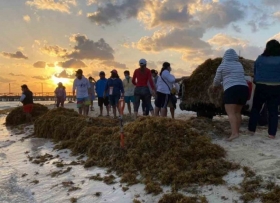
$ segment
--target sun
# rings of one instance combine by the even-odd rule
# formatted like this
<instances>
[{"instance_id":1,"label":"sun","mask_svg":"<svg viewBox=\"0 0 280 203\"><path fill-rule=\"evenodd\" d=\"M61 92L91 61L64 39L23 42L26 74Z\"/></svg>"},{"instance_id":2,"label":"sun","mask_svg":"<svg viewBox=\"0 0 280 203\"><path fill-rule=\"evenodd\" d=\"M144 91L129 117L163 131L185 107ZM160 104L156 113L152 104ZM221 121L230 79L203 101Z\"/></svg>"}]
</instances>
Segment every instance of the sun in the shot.
<instances>
[{"instance_id":1,"label":"sun","mask_svg":"<svg viewBox=\"0 0 280 203\"><path fill-rule=\"evenodd\" d=\"M57 85L60 81L63 85L67 85L71 84L71 79L67 78L62 78L56 77L54 74L51 78L52 82L53 80L54 85Z\"/></svg>"}]
</instances>

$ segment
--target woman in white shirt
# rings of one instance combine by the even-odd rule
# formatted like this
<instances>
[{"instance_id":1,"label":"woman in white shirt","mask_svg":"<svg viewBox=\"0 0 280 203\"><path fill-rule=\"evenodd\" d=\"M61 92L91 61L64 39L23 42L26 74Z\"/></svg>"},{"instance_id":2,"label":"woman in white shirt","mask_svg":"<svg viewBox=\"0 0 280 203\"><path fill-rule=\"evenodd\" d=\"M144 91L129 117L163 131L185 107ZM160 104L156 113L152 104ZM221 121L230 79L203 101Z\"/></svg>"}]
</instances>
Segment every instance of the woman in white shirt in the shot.
<instances>
[{"instance_id":1,"label":"woman in white shirt","mask_svg":"<svg viewBox=\"0 0 280 203\"><path fill-rule=\"evenodd\" d=\"M175 78L174 76L170 74L171 68L170 63L166 62L164 62L159 76L157 82L157 91L155 103L156 108L155 109L155 115L158 116L160 112L160 116L165 117L167 116L167 106L170 98L171 92L172 87L173 89L173 85L175 82Z\"/></svg>"}]
</instances>

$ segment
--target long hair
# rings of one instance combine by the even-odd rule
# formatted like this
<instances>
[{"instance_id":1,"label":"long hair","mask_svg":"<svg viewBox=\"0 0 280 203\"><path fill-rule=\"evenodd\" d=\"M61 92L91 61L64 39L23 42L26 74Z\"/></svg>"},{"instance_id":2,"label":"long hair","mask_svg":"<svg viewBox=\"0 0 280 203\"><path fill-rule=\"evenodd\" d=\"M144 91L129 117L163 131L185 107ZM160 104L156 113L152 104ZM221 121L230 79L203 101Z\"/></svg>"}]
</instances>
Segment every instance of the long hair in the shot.
<instances>
[{"instance_id":1,"label":"long hair","mask_svg":"<svg viewBox=\"0 0 280 203\"><path fill-rule=\"evenodd\" d=\"M170 63L166 62L164 62L161 70L160 75L161 76L163 71L168 69L170 67Z\"/></svg>"},{"instance_id":2,"label":"long hair","mask_svg":"<svg viewBox=\"0 0 280 203\"><path fill-rule=\"evenodd\" d=\"M273 40L268 41L266 45L266 47L262 55L263 56L269 57L270 56L280 56L280 44L277 40L273 39Z\"/></svg>"},{"instance_id":3,"label":"long hair","mask_svg":"<svg viewBox=\"0 0 280 203\"><path fill-rule=\"evenodd\" d=\"M120 78L118 74L114 72L112 72L111 75L110 79L111 78L115 78L119 79Z\"/></svg>"}]
</instances>

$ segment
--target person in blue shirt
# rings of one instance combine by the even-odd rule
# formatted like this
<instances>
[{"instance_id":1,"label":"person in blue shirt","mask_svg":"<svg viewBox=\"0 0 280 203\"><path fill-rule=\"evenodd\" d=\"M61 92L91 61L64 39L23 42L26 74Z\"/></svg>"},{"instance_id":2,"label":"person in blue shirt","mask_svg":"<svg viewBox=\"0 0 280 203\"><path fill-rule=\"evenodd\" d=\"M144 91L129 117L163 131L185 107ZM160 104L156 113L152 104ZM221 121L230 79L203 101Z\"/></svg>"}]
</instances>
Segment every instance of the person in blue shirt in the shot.
<instances>
[{"instance_id":1,"label":"person in blue shirt","mask_svg":"<svg viewBox=\"0 0 280 203\"><path fill-rule=\"evenodd\" d=\"M271 40L267 43L263 54L259 56L255 62L254 67L254 82L256 85L253 101L253 104L249 121L248 128L252 135L254 135L260 115L261 109L266 102L267 106L269 115L268 122L268 136L270 139L274 139L277 131L278 125L278 107L280 99L280 43L276 40Z\"/></svg>"},{"instance_id":2,"label":"person in blue shirt","mask_svg":"<svg viewBox=\"0 0 280 203\"><path fill-rule=\"evenodd\" d=\"M120 113L118 106L118 105L120 97L123 97L124 93L124 90L122 80L119 78L118 73L116 70L112 70L111 73L111 77L107 80L106 89L105 87L104 97L107 92L109 95L109 102L113 109L113 112L114 118L117 118L116 113L117 108L119 113Z\"/></svg>"},{"instance_id":3,"label":"person in blue shirt","mask_svg":"<svg viewBox=\"0 0 280 203\"><path fill-rule=\"evenodd\" d=\"M96 91L98 99L98 105L100 109L100 113L99 117L102 116L103 116L103 104L106 108L107 112L107 116L109 116L109 100L108 95L104 94L107 82L107 79L105 77L105 72L103 71L102 70L99 74L100 78L96 83Z\"/></svg>"}]
</instances>

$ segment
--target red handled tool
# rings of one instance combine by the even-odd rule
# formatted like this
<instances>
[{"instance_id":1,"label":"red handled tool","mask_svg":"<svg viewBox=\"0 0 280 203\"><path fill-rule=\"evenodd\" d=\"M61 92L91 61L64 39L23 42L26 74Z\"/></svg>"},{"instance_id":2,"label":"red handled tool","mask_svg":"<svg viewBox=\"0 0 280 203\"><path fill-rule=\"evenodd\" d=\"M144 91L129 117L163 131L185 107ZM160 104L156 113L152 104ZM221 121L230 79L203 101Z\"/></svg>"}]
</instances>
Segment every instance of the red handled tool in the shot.
<instances>
[{"instance_id":1,"label":"red handled tool","mask_svg":"<svg viewBox=\"0 0 280 203\"><path fill-rule=\"evenodd\" d=\"M121 148L124 148L124 139L123 124L123 114L125 106L125 102L123 98L123 96L119 101L118 105L120 113L120 144Z\"/></svg>"}]
</instances>

